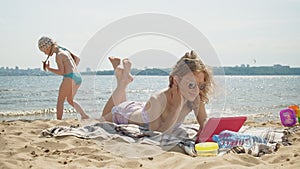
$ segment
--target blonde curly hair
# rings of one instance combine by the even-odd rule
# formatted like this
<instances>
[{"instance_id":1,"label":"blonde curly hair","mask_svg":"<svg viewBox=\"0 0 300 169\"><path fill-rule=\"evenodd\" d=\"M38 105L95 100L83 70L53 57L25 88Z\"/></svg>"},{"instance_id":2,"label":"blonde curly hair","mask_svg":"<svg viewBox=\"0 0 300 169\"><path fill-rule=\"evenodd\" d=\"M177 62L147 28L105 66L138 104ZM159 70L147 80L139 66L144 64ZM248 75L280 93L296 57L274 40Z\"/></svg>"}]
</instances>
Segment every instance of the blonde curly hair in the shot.
<instances>
[{"instance_id":1,"label":"blonde curly hair","mask_svg":"<svg viewBox=\"0 0 300 169\"><path fill-rule=\"evenodd\" d=\"M212 93L214 84L212 77L212 73L210 69L206 66L205 65L197 54L193 50L190 52L186 52L184 56L180 58L180 59L173 68L171 72L170 71L169 82L169 87L172 88L173 86L173 80L174 76L182 77L188 73L191 72L200 72L204 73L204 81L206 84L205 88L199 92L200 100L205 103L208 103L209 101L208 95Z\"/></svg>"}]
</instances>

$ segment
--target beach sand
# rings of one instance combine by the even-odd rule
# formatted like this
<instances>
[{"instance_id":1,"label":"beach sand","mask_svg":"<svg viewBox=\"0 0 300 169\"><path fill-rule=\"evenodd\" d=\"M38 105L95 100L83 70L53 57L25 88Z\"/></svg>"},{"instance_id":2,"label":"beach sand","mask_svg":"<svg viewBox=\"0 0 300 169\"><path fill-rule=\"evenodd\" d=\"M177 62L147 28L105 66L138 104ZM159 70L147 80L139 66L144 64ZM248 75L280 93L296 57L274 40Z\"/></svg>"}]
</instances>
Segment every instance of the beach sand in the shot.
<instances>
[{"instance_id":1,"label":"beach sand","mask_svg":"<svg viewBox=\"0 0 300 169\"><path fill-rule=\"evenodd\" d=\"M86 139L82 139L71 136L56 138L51 138L39 137L42 130L59 125L61 126L82 125L80 121L72 119L67 119L62 121L52 120L18 121L0 123L0 168L10 168L14 169L21 168L75 168L161 168L189 168L187 169L200 168L202 169L211 168L280 168L291 169L300 168L300 130L296 131L289 139L293 144L289 146L281 146L278 151L258 157L246 154L237 154L231 153L215 157L191 157L175 149L166 152L144 145L126 145L118 144L114 141ZM268 126L281 127L280 122L268 122L262 123L246 122L246 125L257 126ZM142 153L144 157L131 158L114 154L120 149L137 156Z\"/></svg>"}]
</instances>

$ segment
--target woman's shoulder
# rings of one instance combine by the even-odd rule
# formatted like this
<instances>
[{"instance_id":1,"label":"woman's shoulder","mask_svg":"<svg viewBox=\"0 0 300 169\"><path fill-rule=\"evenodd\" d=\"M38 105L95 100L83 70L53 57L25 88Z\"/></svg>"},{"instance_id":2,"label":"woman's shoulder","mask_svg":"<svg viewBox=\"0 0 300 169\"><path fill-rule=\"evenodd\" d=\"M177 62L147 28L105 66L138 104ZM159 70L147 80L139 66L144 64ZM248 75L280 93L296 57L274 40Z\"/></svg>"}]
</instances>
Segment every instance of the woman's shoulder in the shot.
<instances>
[{"instance_id":1,"label":"woman's shoulder","mask_svg":"<svg viewBox=\"0 0 300 169\"><path fill-rule=\"evenodd\" d=\"M153 96L151 97L160 97L164 95L166 94L164 93L168 90L166 89L168 88L157 91L151 95Z\"/></svg>"},{"instance_id":2,"label":"woman's shoulder","mask_svg":"<svg viewBox=\"0 0 300 169\"><path fill-rule=\"evenodd\" d=\"M163 89L159 91L158 91L151 95L151 99L157 100L158 101L162 103L165 103L167 99L165 91L166 93L167 89Z\"/></svg>"}]
</instances>

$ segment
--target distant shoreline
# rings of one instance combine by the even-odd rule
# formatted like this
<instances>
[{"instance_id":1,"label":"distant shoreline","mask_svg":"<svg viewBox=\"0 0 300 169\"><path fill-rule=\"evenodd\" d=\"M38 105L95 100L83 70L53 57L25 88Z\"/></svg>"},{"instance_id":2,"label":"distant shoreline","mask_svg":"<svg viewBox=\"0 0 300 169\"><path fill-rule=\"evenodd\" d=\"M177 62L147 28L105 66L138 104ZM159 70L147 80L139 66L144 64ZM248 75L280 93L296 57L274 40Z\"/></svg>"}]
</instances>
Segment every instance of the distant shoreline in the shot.
<instances>
[{"instance_id":1,"label":"distant shoreline","mask_svg":"<svg viewBox=\"0 0 300 169\"><path fill-rule=\"evenodd\" d=\"M213 66L212 71L214 75L240 75L244 76L253 75L300 75L300 68L292 68L289 66L276 65L272 66L267 66L251 67L248 65L240 65L242 66L228 67L214 67ZM14 68L2 68L4 67L0 68L0 76L50 76L54 75L53 73L44 71L39 68L31 69L19 69L18 67ZM134 75L157 76L168 76L171 70L171 68L148 68L144 69L132 69L131 73ZM90 71L81 72L83 76L84 75L114 75L114 71L112 70L106 70L92 71L88 70Z\"/></svg>"}]
</instances>

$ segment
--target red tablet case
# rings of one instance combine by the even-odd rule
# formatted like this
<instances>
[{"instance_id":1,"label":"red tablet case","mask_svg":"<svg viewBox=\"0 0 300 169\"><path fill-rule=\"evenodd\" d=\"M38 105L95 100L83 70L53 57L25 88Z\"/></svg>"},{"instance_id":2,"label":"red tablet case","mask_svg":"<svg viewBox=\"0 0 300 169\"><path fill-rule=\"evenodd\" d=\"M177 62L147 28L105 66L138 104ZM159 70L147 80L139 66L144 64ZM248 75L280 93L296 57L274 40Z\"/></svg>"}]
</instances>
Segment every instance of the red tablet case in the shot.
<instances>
[{"instance_id":1,"label":"red tablet case","mask_svg":"<svg viewBox=\"0 0 300 169\"><path fill-rule=\"evenodd\" d=\"M210 118L207 122L204 128L200 131L198 131L197 137L195 141L196 143L201 142L206 142L213 141L212 138L212 137L214 134L218 134L222 131L224 130L228 130L238 132L246 120L248 118L245 116L240 116L238 117L226 117L214 118Z\"/></svg>"}]
</instances>

